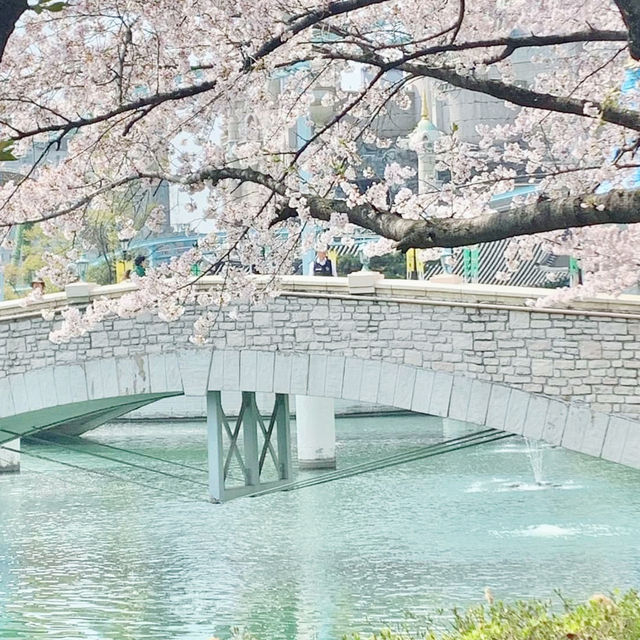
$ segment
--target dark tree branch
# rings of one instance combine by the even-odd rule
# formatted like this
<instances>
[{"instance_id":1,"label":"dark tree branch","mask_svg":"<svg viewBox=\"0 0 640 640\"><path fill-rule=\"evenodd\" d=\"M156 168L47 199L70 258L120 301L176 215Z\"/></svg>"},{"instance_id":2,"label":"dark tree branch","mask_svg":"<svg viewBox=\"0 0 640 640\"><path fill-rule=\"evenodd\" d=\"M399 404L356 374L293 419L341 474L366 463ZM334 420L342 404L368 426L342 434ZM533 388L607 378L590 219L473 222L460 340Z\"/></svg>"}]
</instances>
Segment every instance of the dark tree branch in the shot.
<instances>
[{"instance_id":1,"label":"dark tree branch","mask_svg":"<svg viewBox=\"0 0 640 640\"><path fill-rule=\"evenodd\" d=\"M28 4L27 0L0 0L0 61L1 61L7 43L21 15L28 10Z\"/></svg>"},{"instance_id":2,"label":"dark tree branch","mask_svg":"<svg viewBox=\"0 0 640 640\"><path fill-rule=\"evenodd\" d=\"M640 2L637 0L614 0L622 16L624 22L628 29L628 36L630 55L636 60L640 60Z\"/></svg>"},{"instance_id":3,"label":"dark tree branch","mask_svg":"<svg viewBox=\"0 0 640 640\"><path fill-rule=\"evenodd\" d=\"M111 110L93 117L78 118L73 120L20 132L11 137L16 141L44 133L60 131L66 133L80 128L109 120L115 116L127 113L133 113L136 121L140 119L139 115L142 110L144 116L154 108L164 103L192 97L209 91L216 87L218 81L212 80L195 85L161 93L156 93L141 99L121 105ZM294 34L313 27L328 18L351 12L372 5L388 2L390 0L343 0L329 3L325 8L312 11L296 19L289 27L289 31ZM280 35L264 43L246 60L241 70L246 73L252 70L257 62L272 53L286 42L287 38ZM15 4L23 4L27 8L27 0L0 0L0 16L2 16L3 3L8 5Z\"/></svg>"},{"instance_id":4,"label":"dark tree branch","mask_svg":"<svg viewBox=\"0 0 640 640\"><path fill-rule=\"evenodd\" d=\"M119 115L133 113L137 116L141 110L147 109L148 111L164 103L180 100L208 92L216 86L217 81L213 80L196 85L186 87L172 91L157 93L123 105L93 117L79 118L75 120L67 120L63 123L49 125L14 134L11 139L16 141L44 133L59 132L67 133L76 129L107 121Z\"/></svg>"},{"instance_id":5,"label":"dark tree branch","mask_svg":"<svg viewBox=\"0 0 640 640\"><path fill-rule=\"evenodd\" d=\"M502 47L510 49L514 51L520 48L542 47L589 42L625 42L629 39L627 31L605 30L586 30L560 35L509 37L488 39L475 41L445 44L422 48L411 53L398 60L396 64L401 64L428 56L442 53L466 51L489 48Z\"/></svg>"},{"instance_id":6,"label":"dark tree branch","mask_svg":"<svg viewBox=\"0 0 640 640\"><path fill-rule=\"evenodd\" d=\"M465 0L459 0L459 7L458 16L450 42L454 43L459 33L463 23L465 14Z\"/></svg>"},{"instance_id":7,"label":"dark tree branch","mask_svg":"<svg viewBox=\"0 0 640 640\"><path fill-rule=\"evenodd\" d=\"M328 221L333 211L347 214L350 222L397 242L400 250L415 248L456 247L520 236L572 228L614 223L627 224L640 222L640 191L616 190L604 195L588 195L556 200L545 200L506 211L467 219L449 219L406 220L391 212L381 212L368 205L349 208L344 201L313 198L309 199L312 217Z\"/></svg>"},{"instance_id":8,"label":"dark tree branch","mask_svg":"<svg viewBox=\"0 0 640 640\"><path fill-rule=\"evenodd\" d=\"M597 117L606 122L628 128L640 132L640 112L619 108L612 104L603 104L593 101L564 97L546 93L542 93L497 80L477 77L473 75L459 73L452 68L431 66L424 64L389 62L372 53L365 53L358 55L337 54L330 51L324 51L327 58L353 61L387 70L399 69L415 77L427 77L439 80L460 88L489 95L520 106L592 118ZM590 105L599 111L597 116L590 115L587 111Z\"/></svg>"},{"instance_id":9,"label":"dark tree branch","mask_svg":"<svg viewBox=\"0 0 640 640\"><path fill-rule=\"evenodd\" d=\"M384 3L390 0L338 0L327 4L324 8L316 9L294 19L289 25L289 37L312 27L329 18L352 12L361 8ZM251 55L246 59L244 71L248 71L256 61L265 57L284 44L287 38L283 33L266 42Z\"/></svg>"},{"instance_id":10,"label":"dark tree branch","mask_svg":"<svg viewBox=\"0 0 640 640\"><path fill-rule=\"evenodd\" d=\"M391 211L380 210L367 203L351 208L345 200L309 195L306 200L313 219L329 222L334 212L346 214L350 223L372 231L381 236L397 242L400 250L413 248L457 247L521 236L566 229L607 224L627 224L640 223L640 189L634 190L615 190L603 195L588 194L563 199L545 200L503 211L470 218L431 218L419 220L406 219ZM220 168L207 168L186 176L178 176L159 173L144 173L132 174L113 183L100 185L94 192L59 210L41 215L29 221L38 222L69 214L88 205L97 196L118 187L141 180L163 180L182 185L205 183L214 185L226 180L233 180L262 186L270 192L270 198L277 197L287 199L285 185L272 176L249 168L224 167ZM283 204L271 226L298 215L295 209Z\"/></svg>"}]
</instances>

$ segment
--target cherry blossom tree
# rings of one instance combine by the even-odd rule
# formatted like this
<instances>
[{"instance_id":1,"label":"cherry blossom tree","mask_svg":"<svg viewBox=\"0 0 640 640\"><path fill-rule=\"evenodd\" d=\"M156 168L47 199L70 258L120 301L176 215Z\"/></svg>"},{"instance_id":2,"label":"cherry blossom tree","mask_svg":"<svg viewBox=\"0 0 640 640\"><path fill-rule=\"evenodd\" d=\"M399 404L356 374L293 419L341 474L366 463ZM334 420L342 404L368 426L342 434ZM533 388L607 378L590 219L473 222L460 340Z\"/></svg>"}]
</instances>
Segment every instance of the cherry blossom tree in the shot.
<instances>
[{"instance_id":1,"label":"cherry blossom tree","mask_svg":"<svg viewBox=\"0 0 640 640\"><path fill-rule=\"evenodd\" d=\"M45 230L80 237L90 211L133 184L152 186L163 180L206 202L203 213L226 233L224 243L214 233L192 250L137 282L138 290L116 302L100 301L81 318L74 309L58 339L84 331L107 313L131 314L155 308L166 319L178 318L187 302L204 306L195 341L202 341L220 306L238 296L257 296L273 285L227 266L238 261L266 274L287 272L316 225L330 237L365 228L381 236L372 253L418 248L434 254L439 250L512 237L507 259L513 268L537 243L580 259L586 281L570 295L621 291L638 281L640 235L640 158L640 83L635 82L640 64L640 4L635 0L325 0L67 0L0 0L0 161L21 157L35 141L52 150L64 143L69 151L60 163L47 163L44 151L22 175L0 186L0 226L9 242L11 229L24 222L40 222ZM454 88L493 98L511 107L512 116L491 125L481 124L472 143L454 125L435 142L435 163L447 181L421 176L418 192L407 187L414 169L392 163L372 181L360 180L374 173L361 153L364 144L383 149L391 144L377 125L386 114L409 107L426 80L435 99ZM206 257L204 274L224 268L226 286L216 294L199 292L190 267ZM520 184L534 187L498 211L493 198ZM412 151L424 153L425 137L417 134L405 140ZM530 60L530 78L518 78L517 61ZM363 81L355 87L343 81L355 70ZM311 134L295 137L300 122L308 123Z\"/></svg>"}]
</instances>

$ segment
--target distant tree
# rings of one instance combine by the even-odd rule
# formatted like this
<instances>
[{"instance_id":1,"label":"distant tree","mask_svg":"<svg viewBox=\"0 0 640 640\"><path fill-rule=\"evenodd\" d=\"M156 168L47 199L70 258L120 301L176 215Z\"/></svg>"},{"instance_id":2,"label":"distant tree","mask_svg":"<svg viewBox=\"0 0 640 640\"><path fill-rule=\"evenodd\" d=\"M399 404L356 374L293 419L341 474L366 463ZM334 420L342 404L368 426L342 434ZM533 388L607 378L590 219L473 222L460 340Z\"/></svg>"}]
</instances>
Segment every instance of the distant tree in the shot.
<instances>
[{"instance_id":1,"label":"distant tree","mask_svg":"<svg viewBox=\"0 0 640 640\"><path fill-rule=\"evenodd\" d=\"M384 274L385 278L396 279L404 279L406 276L406 260L404 255L397 252L372 257L370 261L370 269Z\"/></svg>"},{"instance_id":2,"label":"distant tree","mask_svg":"<svg viewBox=\"0 0 640 640\"><path fill-rule=\"evenodd\" d=\"M350 273L355 272L360 270L362 266L360 259L355 255L348 254L339 256L336 267L338 276L345 276Z\"/></svg>"}]
</instances>

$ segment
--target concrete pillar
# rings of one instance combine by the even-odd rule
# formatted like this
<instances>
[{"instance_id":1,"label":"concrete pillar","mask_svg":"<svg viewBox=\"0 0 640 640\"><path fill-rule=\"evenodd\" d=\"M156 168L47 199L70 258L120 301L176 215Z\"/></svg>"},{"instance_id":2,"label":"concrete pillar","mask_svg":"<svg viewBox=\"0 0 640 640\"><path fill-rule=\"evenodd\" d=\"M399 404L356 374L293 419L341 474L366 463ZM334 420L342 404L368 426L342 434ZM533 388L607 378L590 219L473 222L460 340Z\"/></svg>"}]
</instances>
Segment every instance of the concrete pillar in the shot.
<instances>
[{"instance_id":1,"label":"concrete pillar","mask_svg":"<svg viewBox=\"0 0 640 640\"><path fill-rule=\"evenodd\" d=\"M296 424L299 468L304 469L336 469L335 444L335 416L333 399L304 396L296 396Z\"/></svg>"},{"instance_id":2,"label":"concrete pillar","mask_svg":"<svg viewBox=\"0 0 640 640\"><path fill-rule=\"evenodd\" d=\"M0 473L15 472L20 472L20 439L17 439L4 444L9 448L4 448L4 446L0 445Z\"/></svg>"}]
</instances>

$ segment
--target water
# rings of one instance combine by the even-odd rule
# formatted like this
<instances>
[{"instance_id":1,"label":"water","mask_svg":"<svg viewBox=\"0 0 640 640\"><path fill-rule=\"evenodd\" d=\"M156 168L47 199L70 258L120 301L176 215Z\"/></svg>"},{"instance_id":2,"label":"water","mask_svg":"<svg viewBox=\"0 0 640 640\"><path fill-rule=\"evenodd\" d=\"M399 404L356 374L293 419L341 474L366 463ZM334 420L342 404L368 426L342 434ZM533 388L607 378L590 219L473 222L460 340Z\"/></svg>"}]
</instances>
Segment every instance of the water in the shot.
<instances>
[{"instance_id":1,"label":"water","mask_svg":"<svg viewBox=\"0 0 640 640\"><path fill-rule=\"evenodd\" d=\"M575 600L616 587L640 587L640 473L563 450L544 449L544 486L535 482L524 441L515 438L299 491L238 500L217 507L202 500L207 489L102 460L41 445L28 445L28 451L185 492L190 500L74 470L24 456L22 475L0 477L0 639L205 640L212 636L229 637L232 625L247 628L263 639L335 639L350 631L372 629L406 620L406 612L432 616L440 609L482 602L484 588L489 585L497 598L552 597L556 588ZM339 460L342 466L391 454L441 439L439 421L422 416L338 420ZM90 434L93 440L200 466L206 465L204 424L109 425ZM162 469L204 481L206 474L159 464ZM151 461L122 455L124 459L151 465ZM118 455L90 445L89 450Z\"/></svg>"},{"instance_id":2,"label":"water","mask_svg":"<svg viewBox=\"0 0 640 640\"><path fill-rule=\"evenodd\" d=\"M531 466L535 482L538 484L543 484L544 447L537 441L525 438L527 453Z\"/></svg>"}]
</instances>

